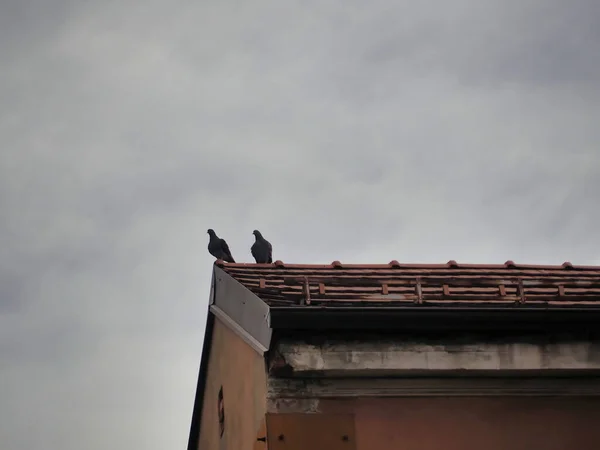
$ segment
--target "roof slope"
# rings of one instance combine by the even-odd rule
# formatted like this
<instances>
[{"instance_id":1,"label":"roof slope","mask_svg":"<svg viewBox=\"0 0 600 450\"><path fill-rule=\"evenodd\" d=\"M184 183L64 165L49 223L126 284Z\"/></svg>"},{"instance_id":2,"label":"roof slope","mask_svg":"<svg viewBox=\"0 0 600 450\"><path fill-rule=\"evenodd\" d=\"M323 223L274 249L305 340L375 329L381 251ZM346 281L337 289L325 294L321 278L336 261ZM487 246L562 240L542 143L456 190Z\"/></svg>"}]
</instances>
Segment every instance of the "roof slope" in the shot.
<instances>
[{"instance_id":1,"label":"roof slope","mask_svg":"<svg viewBox=\"0 0 600 450\"><path fill-rule=\"evenodd\" d=\"M217 261L217 265L271 306L374 306L378 305L393 306L516 306L525 304L532 307L538 306L571 307L600 306L600 266L574 266L568 262L559 266L521 265L508 260L505 264L493 265L458 264L454 261L438 265L416 264L401 264L396 261L379 265L359 265L341 264L338 260L329 265L307 265L285 264L280 261L270 264L233 264Z\"/></svg>"}]
</instances>

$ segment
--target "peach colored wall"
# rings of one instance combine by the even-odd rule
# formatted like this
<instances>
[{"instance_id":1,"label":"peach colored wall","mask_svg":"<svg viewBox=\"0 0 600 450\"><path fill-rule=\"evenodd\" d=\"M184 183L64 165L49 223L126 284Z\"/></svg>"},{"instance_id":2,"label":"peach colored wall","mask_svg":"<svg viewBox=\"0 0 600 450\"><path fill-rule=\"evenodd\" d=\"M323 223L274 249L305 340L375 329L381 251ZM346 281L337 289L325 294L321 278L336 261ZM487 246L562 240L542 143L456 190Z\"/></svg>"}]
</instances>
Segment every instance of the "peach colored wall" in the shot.
<instances>
[{"instance_id":1,"label":"peach colored wall","mask_svg":"<svg viewBox=\"0 0 600 450\"><path fill-rule=\"evenodd\" d=\"M321 400L321 411L326 414L352 411L355 415L357 449L362 450L540 450L600 450L600 398L503 397L505 398L410 398L364 399L340 401Z\"/></svg>"},{"instance_id":2,"label":"peach colored wall","mask_svg":"<svg viewBox=\"0 0 600 450\"><path fill-rule=\"evenodd\" d=\"M265 416L266 408L266 371L263 357L259 354L220 321L215 319L207 379L204 396L199 444L198 450L253 450L256 441L257 433ZM222 385L225 414L225 430L223 436L219 437L218 406L218 392Z\"/></svg>"}]
</instances>

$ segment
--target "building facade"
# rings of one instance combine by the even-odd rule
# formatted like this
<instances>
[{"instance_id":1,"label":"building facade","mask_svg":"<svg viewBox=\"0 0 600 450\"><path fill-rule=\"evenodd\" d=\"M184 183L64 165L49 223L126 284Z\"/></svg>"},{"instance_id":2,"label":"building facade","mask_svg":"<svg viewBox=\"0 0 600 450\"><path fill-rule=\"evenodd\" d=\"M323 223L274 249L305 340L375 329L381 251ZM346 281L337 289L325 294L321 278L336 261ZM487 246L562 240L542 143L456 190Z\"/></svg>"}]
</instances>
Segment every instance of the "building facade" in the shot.
<instances>
[{"instance_id":1,"label":"building facade","mask_svg":"<svg viewBox=\"0 0 600 450\"><path fill-rule=\"evenodd\" d=\"M206 330L188 450L326 450L347 449L452 450L499 449L597 450L600 444L600 360L600 267L517 265L510 261L502 265L462 265L452 261L444 265L411 265L394 262L384 265L288 265L278 261L273 264L229 264L219 261L214 265Z\"/></svg>"}]
</instances>

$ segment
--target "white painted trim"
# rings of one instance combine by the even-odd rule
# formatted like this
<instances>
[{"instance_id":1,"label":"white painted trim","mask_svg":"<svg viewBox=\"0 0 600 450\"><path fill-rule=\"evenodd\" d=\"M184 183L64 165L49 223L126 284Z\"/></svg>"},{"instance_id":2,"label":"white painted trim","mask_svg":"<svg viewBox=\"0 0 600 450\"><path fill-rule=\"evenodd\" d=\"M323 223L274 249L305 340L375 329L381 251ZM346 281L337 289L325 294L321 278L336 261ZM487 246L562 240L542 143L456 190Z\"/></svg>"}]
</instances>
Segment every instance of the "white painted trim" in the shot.
<instances>
[{"instance_id":1,"label":"white painted trim","mask_svg":"<svg viewBox=\"0 0 600 450\"><path fill-rule=\"evenodd\" d=\"M218 306L214 305L210 305L210 310L220 321L241 338L249 345L255 350L263 356L268 349L262 345L259 341L255 339L248 333L238 324L232 319L222 310Z\"/></svg>"}]
</instances>

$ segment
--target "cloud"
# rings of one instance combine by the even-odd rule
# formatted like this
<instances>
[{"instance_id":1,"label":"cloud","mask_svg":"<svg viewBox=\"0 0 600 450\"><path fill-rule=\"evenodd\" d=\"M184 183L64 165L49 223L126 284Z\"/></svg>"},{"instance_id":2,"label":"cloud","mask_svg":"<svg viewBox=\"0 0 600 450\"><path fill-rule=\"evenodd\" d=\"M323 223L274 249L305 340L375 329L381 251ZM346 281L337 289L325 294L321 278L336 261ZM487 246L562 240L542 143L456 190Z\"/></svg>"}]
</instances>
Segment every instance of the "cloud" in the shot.
<instances>
[{"instance_id":1,"label":"cloud","mask_svg":"<svg viewBox=\"0 0 600 450\"><path fill-rule=\"evenodd\" d=\"M599 34L593 25L599 6L583 0L568 5L557 1L418 3L325 1L237 5L230 2L62 2L4 2L0 16L0 54L7 63L0 75L0 239L0 383L4 407L0 409L0 440L8 450L40 446L64 449L183 447L187 439L203 333L212 260L206 251L208 227L227 239L237 261L250 261L251 230L259 228L274 245L274 258L289 262L444 262L450 259L466 262L599 263L595 197L600 181L597 78Z\"/></svg>"}]
</instances>

